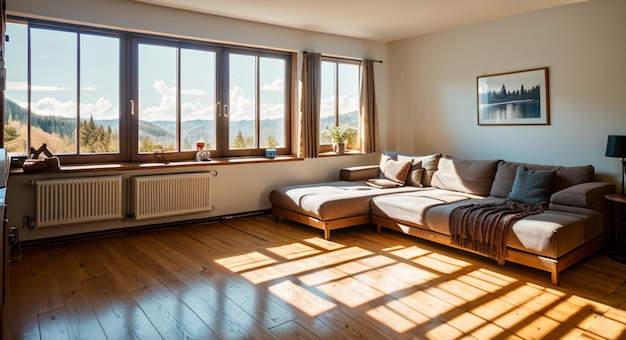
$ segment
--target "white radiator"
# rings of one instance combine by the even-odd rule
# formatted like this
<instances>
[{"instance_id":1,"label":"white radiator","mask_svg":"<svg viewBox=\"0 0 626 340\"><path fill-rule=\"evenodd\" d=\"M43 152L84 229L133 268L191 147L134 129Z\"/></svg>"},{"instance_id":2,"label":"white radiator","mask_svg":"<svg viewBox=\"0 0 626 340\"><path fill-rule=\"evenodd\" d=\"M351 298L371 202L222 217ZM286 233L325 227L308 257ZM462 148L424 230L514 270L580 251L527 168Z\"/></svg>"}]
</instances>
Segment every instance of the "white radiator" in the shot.
<instances>
[{"instance_id":1,"label":"white radiator","mask_svg":"<svg viewBox=\"0 0 626 340\"><path fill-rule=\"evenodd\" d=\"M169 216L211 211L214 210L211 200L211 179L217 175L216 171L207 172L176 174L141 176L132 177L133 199L133 211L135 220L141 220Z\"/></svg>"},{"instance_id":2,"label":"white radiator","mask_svg":"<svg viewBox=\"0 0 626 340\"><path fill-rule=\"evenodd\" d=\"M35 205L35 228L87 222L91 222L122 218L122 175L113 176L37 180L34 182L36 190Z\"/></svg>"}]
</instances>

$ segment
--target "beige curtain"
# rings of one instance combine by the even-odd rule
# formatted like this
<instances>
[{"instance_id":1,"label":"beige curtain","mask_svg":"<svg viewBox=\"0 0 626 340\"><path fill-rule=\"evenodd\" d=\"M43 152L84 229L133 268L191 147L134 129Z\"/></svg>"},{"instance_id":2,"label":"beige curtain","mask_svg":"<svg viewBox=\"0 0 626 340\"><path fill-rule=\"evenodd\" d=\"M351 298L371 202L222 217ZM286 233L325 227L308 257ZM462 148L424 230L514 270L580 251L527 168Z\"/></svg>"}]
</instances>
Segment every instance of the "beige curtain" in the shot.
<instances>
[{"instance_id":1,"label":"beige curtain","mask_svg":"<svg viewBox=\"0 0 626 340\"><path fill-rule=\"evenodd\" d=\"M303 53L301 107L299 125L299 144L298 157L311 158L317 158L319 155L319 142L320 128L319 123L320 119L321 91L321 53L307 53Z\"/></svg>"},{"instance_id":2,"label":"beige curtain","mask_svg":"<svg viewBox=\"0 0 626 340\"><path fill-rule=\"evenodd\" d=\"M367 59L363 61L362 70L362 78L360 104L360 131L359 136L361 149L363 153L370 153L379 151L380 147L379 142L379 136L378 117L376 103L374 76L374 65L377 61Z\"/></svg>"}]
</instances>

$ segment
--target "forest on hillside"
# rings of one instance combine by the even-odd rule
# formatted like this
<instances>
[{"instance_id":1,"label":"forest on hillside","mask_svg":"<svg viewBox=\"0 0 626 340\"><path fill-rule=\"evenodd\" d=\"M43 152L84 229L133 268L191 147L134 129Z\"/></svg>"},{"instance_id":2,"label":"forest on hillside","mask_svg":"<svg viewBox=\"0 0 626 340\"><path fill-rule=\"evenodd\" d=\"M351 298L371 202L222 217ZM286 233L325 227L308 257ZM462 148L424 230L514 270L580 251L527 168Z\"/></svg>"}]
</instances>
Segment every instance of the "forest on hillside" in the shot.
<instances>
[{"instance_id":1,"label":"forest on hillside","mask_svg":"<svg viewBox=\"0 0 626 340\"><path fill-rule=\"evenodd\" d=\"M31 145L35 148L45 142L54 154L76 154L76 119L59 116L32 113L30 118L31 126ZM81 153L114 153L119 152L119 119L99 120L89 117L80 121L80 147ZM176 135L176 121L159 121L155 122L139 121L139 148L141 152L151 152L157 149L168 151L175 151ZM4 138L5 146L10 153L25 154L27 145L28 111L10 99L6 99L5 133ZM181 122L181 150L195 150L195 142L199 140L207 141L207 148L214 148L215 134L216 129L214 120L195 120ZM254 137L257 132L257 127L254 121L230 121L230 128L231 147L240 148L256 147ZM276 142L280 147L285 140L283 118L261 120L260 148L264 148ZM359 118L357 111L341 115L341 122L356 126ZM322 123L328 125L333 124L331 120ZM322 130L327 127L321 126Z\"/></svg>"}]
</instances>

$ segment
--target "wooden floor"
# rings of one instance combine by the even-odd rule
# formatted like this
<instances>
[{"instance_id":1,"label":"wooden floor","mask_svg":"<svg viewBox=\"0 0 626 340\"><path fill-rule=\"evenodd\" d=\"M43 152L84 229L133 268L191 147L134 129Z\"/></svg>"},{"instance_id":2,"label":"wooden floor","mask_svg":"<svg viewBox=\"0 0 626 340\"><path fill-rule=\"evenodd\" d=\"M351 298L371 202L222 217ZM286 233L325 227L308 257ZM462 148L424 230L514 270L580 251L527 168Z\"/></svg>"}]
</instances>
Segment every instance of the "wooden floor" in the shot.
<instances>
[{"instance_id":1,"label":"wooden floor","mask_svg":"<svg viewBox=\"0 0 626 340\"><path fill-rule=\"evenodd\" d=\"M392 232L376 235L373 225L333 231L331 242L324 240L319 230L286 221L275 222L270 215L148 232L137 233L25 250L21 262L10 265L8 300L8 339L286 339L506 339L626 339L626 265L614 262L601 252L565 271L559 287L550 285L550 274L512 264L500 266L485 258Z\"/></svg>"}]
</instances>

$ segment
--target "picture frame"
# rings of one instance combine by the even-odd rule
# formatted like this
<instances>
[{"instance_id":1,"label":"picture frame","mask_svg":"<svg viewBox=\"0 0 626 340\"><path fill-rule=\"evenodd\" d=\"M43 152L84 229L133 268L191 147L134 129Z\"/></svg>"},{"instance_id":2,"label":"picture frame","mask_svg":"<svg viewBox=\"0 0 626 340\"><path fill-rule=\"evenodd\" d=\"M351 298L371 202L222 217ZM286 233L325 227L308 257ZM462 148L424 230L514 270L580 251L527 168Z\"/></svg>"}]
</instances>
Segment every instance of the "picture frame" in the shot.
<instances>
[{"instance_id":1,"label":"picture frame","mask_svg":"<svg viewBox=\"0 0 626 340\"><path fill-rule=\"evenodd\" d=\"M493 125L550 125L548 67L540 68L479 76L477 78L477 111L478 125L482 126Z\"/></svg>"}]
</instances>

